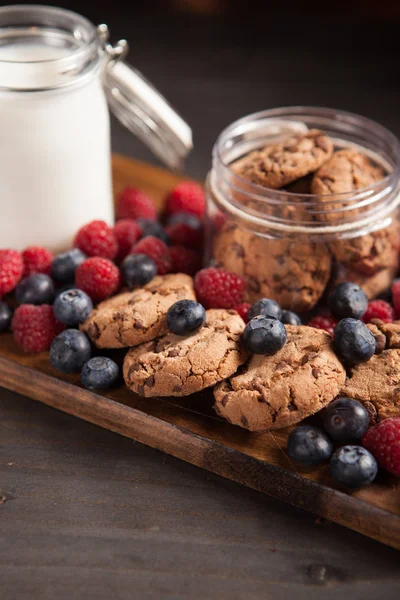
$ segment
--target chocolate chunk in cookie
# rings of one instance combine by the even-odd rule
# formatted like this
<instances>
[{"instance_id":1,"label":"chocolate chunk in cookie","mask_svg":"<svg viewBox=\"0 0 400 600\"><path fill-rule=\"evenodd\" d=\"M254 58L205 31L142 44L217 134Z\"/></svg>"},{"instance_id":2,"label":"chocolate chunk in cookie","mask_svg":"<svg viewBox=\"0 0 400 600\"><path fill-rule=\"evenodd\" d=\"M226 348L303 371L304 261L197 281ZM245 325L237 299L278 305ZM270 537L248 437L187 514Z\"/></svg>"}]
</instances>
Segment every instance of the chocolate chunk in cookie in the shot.
<instances>
[{"instance_id":1,"label":"chocolate chunk in cookie","mask_svg":"<svg viewBox=\"0 0 400 600\"><path fill-rule=\"evenodd\" d=\"M216 412L231 423L253 431L260 431L283 428L296 423L320 410L336 397L344 383L346 375L344 368L332 349L332 339L325 331L303 326L291 326L286 326L288 337L286 345L273 356L252 356L247 364L239 372L217 386L214 391Z\"/></svg>"},{"instance_id":2,"label":"chocolate chunk in cookie","mask_svg":"<svg viewBox=\"0 0 400 600\"><path fill-rule=\"evenodd\" d=\"M352 368L346 380L345 385L341 393L343 395L371 405L375 408L378 421L387 418L400 416L400 349L389 349L373 356L368 362L360 364Z\"/></svg>"},{"instance_id":3,"label":"chocolate chunk in cookie","mask_svg":"<svg viewBox=\"0 0 400 600\"><path fill-rule=\"evenodd\" d=\"M179 300L186 299L196 300L194 291L192 278L184 274L174 274L156 277L151 282L142 288L133 291L120 294L99 304L81 328L98 348L120 348L134 346L153 339L165 333L167 329L166 314L171 305Z\"/></svg>"},{"instance_id":4,"label":"chocolate chunk in cookie","mask_svg":"<svg viewBox=\"0 0 400 600\"><path fill-rule=\"evenodd\" d=\"M231 165L232 170L238 174L256 184L275 189L280 188L306 175L315 171L329 159L333 151L333 146L329 137L319 130L310 130L309 132L291 137L280 143L264 147L263 149L252 152Z\"/></svg>"},{"instance_id":5,"label":"chocolate chunk in cookie","mask_svg":"<svg viewBox=\"0 0 400 600\"><path fill-rule=\"evenodd\" d=\"M202 390L232 375L247 358L247 354L241 343L241 337L245 324L237 312L220 309L208 310L206 324L192 336L184 337L169 333L158 339L131 349L126 356L124 363L124 377L127 387L140 395L148 397L159 396L185 396Z\"/></svg>"},{"instance_id":6,"label":"chocolate chunk in cookie","mask_svg":"<svg viewBox=\"0 0 400 600\"><path fill-rule=\"evenodd\" d=\"M230 224L225 226L214 238L213 253L217 265L227 270L232 271L244 276L247 281L247 298L251 303L262 297L270 297L279 302L283 308L301 312L312 308L321 297L329 280L331 272L331 255L326 244L297 239L269 239L252 233L238 226Z\"/></svg>"}]
</instances>

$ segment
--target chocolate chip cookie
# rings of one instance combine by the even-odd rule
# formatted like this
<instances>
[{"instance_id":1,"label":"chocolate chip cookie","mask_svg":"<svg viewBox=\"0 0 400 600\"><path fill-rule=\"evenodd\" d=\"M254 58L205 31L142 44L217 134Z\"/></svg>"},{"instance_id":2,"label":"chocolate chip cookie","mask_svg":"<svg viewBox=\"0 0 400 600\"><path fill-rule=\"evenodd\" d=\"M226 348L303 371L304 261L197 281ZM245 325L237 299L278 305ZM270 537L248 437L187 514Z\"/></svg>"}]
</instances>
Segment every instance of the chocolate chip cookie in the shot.
<instances>
[{"instance_id":1,"label":"chocolate chip cookie","mask_svg":"<svg viewBox=\"0 0 400 600\"><path fill-rule=\"evenodd\" d=\"M269 239L250 232L234 224L228 224L214 237L213 254L217 265L227 270L232 271L244 276L247 281L247 298L251 303L262 297L269 297L278 301L283 308L289 309L299 312L311 309L317 302L322 295L330 277L331 269L331 254L325 244L291 239Z\"/></svg>"},{"instance_id":2,"label":"chocolate chip cookie","mask_svg":"<svg viewBox=\"0 0 400 600\"><path fill-rule=\"evenodd\" d=\"M81 327L95 345L100 348L120 348L134 346L153 339L167 332L166 314L171 305L182 299L196 300L192 278L184 274L172 274L164 276L155 277L151 282L142 288L133 291L120 294L100 303Z\"/></svg>"},{"instance_id":3,"label":"chocolate chip cookie","mask_svg":"<svg viewBox=\"0 0 400 600\"><path fill-rule=\"evenodd\" d=\"M347 239L339 239L331 243L330 247L333 257L342 265L352 270L368 276L372 275L383 269L392 268L397 268L398 264L399 236L399 223L395 218L390 225L380 230L353 238Z\"/></svg>"},{"instance_id":4,"label":"chocolate chip cookie","mask_svg":"<svg viewBox=\"0 0 400 600\"><path fill-rule=\"evenodd\" d=\"M333 150L333 145L329 137L319 130L310 130L309 132L291 137L280 143L267 146L262 149L251 152L231 165L232 170L238 174L256 184L275 189L281 188L294 181L306 175L315 171L331 157Z\"/></svg>"},{"instance_id":5,"label":"chocolate chip cookie","mask_svg":"<svg viewBox=\"0 0 400 600\"><path fill-rule=\"evenodd\" d=\"M369 158L354 148L347 148L335 152L330 159L323 164L314 175L311 185L311 193L321 195L341 194L350 192L361 189L379 181L384 178L386 174L384 170L379 166L374 165Z\"/></svg>"},{"instance_id":6,"label":"chocolate chip cookie","mask_svg":"<svg viewBox=\"0 0 400 600\"><path fill-rule=\"evenodd\" d=\"M341 393L341 395L355 399L365 403L368 410L374 421L392 417L400 416L400 349L389 349L383 351L379 354L375 354L368 362L357 365L351 369Z\"/></svg>"},{"instance_id":7,"label":"chocolate chip cookie","mask_svg":"<svg viewBox=\"0 0 400 600\"><path fill-rule=\"evenodd\" d=\"M391 323L386 323L379 319L373 319L366 325L374 336L377 343L376 346L376 352L377 354L386 349L400 349L400 321L396 321Z\"/></svg>"},{"instance_id":8,"label":"chocolate chip cookie","mask_svg":"<svg viewBox=\"0 0 400 600\"><path fill-rule=\"evenodd\" d=\"M364 188L383 179L387 173L380 167L373 165L368 157L353 148L347 148L336 152L314 175L311 184L311 193L318 196L317 202L321 207L321 212L315 211L314 219L319 221L338 222L356 218L359 213L369 208L356 206L360 201L351 197L351 192Z\"/></svg>"},{"instance_id":9,"label":"chocolate chip cookie","mask_svg":"<svg viewBox=\"0 0 400 600\"><path fill-rule=\"evenodd\" d=\"M299 422L306 417L317 412L336 397L343 385L346 375L345 370L333 351L331 337L325 331L303 326L291 326L286 326L288 337L286 345L273 356L252 356L246 365L226 381L217 385L214 391L216 412L231 423L253 431L260 431L283 428Z\"/></svg>"},{"instance_id":10,"label":"chocolate chip cookie","mask_svg":"<svg viewBox=\"0 0 400 600\"><path fill-rule=\"evenodd\" d=\"M208 311L205 325L191 336L183 337L168 333L160 338L131 349L126 356L123 369L125 382L128 388L140 395L148 397L159 396L185 396L202 390L215 384L236 372L239 366L245 362L247 355L241 343L241 337L245 324L239 315L233 310L213 309Z\"/></svg>"}]
</instances>

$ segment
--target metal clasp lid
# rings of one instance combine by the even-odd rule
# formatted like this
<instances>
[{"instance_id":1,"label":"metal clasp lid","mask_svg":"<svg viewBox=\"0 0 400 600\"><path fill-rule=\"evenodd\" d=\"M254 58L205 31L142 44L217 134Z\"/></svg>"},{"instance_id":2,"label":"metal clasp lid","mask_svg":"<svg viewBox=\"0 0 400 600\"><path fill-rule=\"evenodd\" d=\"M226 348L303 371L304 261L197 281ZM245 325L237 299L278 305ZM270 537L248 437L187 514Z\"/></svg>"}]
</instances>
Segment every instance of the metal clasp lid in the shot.
<instances>
[{"instance_id":1,"label":"metal clasp lid","mask_svg":"<svg viewBox=\"0 0 400 600\"><path fill-rule=\"evenodd\" d=\"M107 25L102 24L96 29L107 58L104 74L104 87L110 108L113 113L120 121L124 125L150 148L166 165L175 170L181 168L184 160L193 147L191 129L187 124L160 93L146 80L140 72L134 69L124 62L129 50L127 40L119 40L115 46L109 44L109 31Z\"/></svg>"}]
</instances>

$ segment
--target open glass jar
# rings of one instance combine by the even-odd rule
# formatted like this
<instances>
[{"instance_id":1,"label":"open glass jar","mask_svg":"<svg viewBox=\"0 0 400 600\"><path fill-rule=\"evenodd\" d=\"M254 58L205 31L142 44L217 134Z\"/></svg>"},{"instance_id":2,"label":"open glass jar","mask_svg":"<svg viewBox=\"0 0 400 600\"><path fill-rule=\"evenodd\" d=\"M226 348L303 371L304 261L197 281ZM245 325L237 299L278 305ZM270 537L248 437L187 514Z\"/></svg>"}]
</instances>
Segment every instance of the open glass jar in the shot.
<instances>
[{"instance_id":1,"label":"open glass jar","mask_svg":"<svg viewBox=\"0 0 400 600\"><path fill-rule=\"evenodd\" d=\"M66 10L46 6L24 5L0 8L0 237L2 247L22 248L36 243L59 251L70 244L73 235L81 225L93 219L103 219L109 223L113 222L113 203L111 186L109 105L120 121L150 147L169 167L177 168L192 147L190 129L165 100L140 74L123 62L128 46L123 39L113 48L108 42L107 25L96 27L85 18Z\"/></svg>"},{"instance_id":2,"label":"open glass jar","mask_svg":"<svg viewBox=\"0 0 400 600\"><path fill-rule=\"evenodd\" d=\"M399 230L398 206L400 199L400 147L398 139L382 126L367 119L350 113L324 108L290 107L253 114L234 123L221 133L213 149L213 165L207 181L208 211L208 262L245 276L247 283L247 300L253 302L262 297L274 298L284 308L302 312L312 309L332 285L341 281L352 281L361 285L371 299L388 289L398 268ZM351 147L366 155L374 168L383 168L383 177L371 185L350 192L320 195L309 193L309 178L302 178L283 189L271 189L253 182L234 171L231 165L239 158L256 149L279 142L293 134L305 133L310 129L320 129L330 137L336 150Z\"/></svg>"}]
</instances>

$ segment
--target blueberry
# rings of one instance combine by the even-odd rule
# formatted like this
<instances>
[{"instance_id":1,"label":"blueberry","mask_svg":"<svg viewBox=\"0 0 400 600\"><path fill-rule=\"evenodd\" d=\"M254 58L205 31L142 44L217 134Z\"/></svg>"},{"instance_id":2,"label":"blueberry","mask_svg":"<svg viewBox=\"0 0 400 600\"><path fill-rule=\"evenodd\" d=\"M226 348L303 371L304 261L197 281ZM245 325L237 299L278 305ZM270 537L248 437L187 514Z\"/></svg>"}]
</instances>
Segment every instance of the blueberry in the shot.
<instances>
[{"instance_id":1,"label":"blueberry","mask_svg":"<svg viewBox=\"0 0 400 600\"><path fill-rule=\"evenodd\" d=\"M146 285L157 273L157 267L154 261L149 257L143 254L133 254L127 256L123 261L121 265L121 271L124 282L130 287Z\"/></svg>"},{"instance_id":2,"label":"blueberry","mask_svg":"<svg viewBox=\"0 0 400 600\"><path fill-rule=\"evenodd\" d=\"M302 325L302 322L300 318L296 313L286 310L282 310L281 317L280 319L282 323L290 325L293 325L297 326Z\"/></svg>"},{"instance_id":3,"label":"blueberry","mask_svg":"<svg viewBox=\"0 0 400 600\"><path fill-rule=\"evenodd\" d=\"M18 304L32 304L36 305L47 304L52 304L54 297L54 284L51 278L48 275L37 273L24 278L17 286L15 290L15 297Z\"/></svg>"},{"instance_id":4,"label":"blueberry","mask_svg":"<svg viewBox=\"0 0 400 600\"><path fill-rule=\"evenodd\" d=\"M72 373L79 372L85 363L90 359L91 353L91 348L90 343L85 334L75 329L67 329L57 336L52 343L50 349L50 362L54 368L64 373Z\"/></svg>"},{"instance_id":5,"label":"blueberry","mask_svg":"<svg viewBox=\"0 0 400 600\"><path fill-rule=\"evenodd\" d=\"M333 452L334 448L333 444L329 437L320 429L314 426L308 425L303 425L298 427L290 433L287 443L287 450L289 457L300 464L309 465L317 465L329 460Z\"/></svg>"},{"instance_id":6,"label":"blueberry","mask_svg":"<svg viewBox=\"0 0 400 600\"><path fill-rule=\"evenodd\" d=\"M137 222L140 227L142 231L142 239L148 236L152 236L161 239L164 243L169 244L169 238L167 234L161 225L161 224L156 221L151 220L142 218L138 218Z\"/></svg>"},{"instance_id":7,"label":"blueberry","mask_svg":"<svg viewBox=\"0 0 400 600\"><path fill-rule=\"evenodd\" d=\"M359 285L349 282L345 282L336 286L332 292L328 295L328 304L332 314L335 318L340 319L349 318L360 319L365 312L368 305L368 297Z\"/></svg>"},{"instance_id":8,"label":"blueberry","mask_svg":"<svg viewBox=\"0 0 400 600\"><path fill-rule=\"evenodd\" d=\"M58 255L54 258L51 269L51 274L54 279L60 282L65 283L73 282L74 280L76 268L88 257L80 250L75 248Z\"/></svg>"},{"instance_id":9,"label":"blueberry","mask_svg":"<svg viewBox=\"0 0 400 600\"><path fill-rule=\"evenodd\" d=\"M194 215L190 213L184 212L175 213L168 217L167 225L170 226L183 223L183 224L187 225L193 229L199 230L202 226L200 219Z\"/></svg>"},{"instance_id":10,"label":"blueberry","mask_svg":"<svg viewBox=\"0 0 400 600\"><path fill-rule=\"evenodd\" d=\"M330 462L331 474L336 481L349 487L356 488L369 484L374 480L377 474L378 468L376 461L372 454L363 447L354 445L346 445L337 450L333 455Z\"/></svg>"},{"instance_id":11,"label":"blueberry","mask_svg":"<svg viewBox=\"0 0 400 600\"><path fill-rule=\"evenodd\" d=\"M340 320L334 330L334 344L337 352L342 360L350 366L367 361L374 355L376 348L376 340L366 325L361 321L350 318Z\"/></svg>"},{"instance_id":12,"label":"blueberry","mask_svg":"<svg viewBox=\"0 0 400 600\"><path fill-rule=\"evenodd\" d=\"M0 301L0 332L2 332L7 331L10 327L11 322L12 318L12 311L8 305L4 302Z\"/></svg>"},{"instance_id":13,"label":"blueberry","mask_svg":"<svg viewBox=\"0 0 400 600\"><path fill-rule=\"evenodd\" d=\"M370 419L367 411L363 405L359 402L349 398L343 397L335 400L329 404L325 411L323 421L325 430L335 441L344 442L348 442L361 439L368 428Z\"/></svg>"},{"instance_id":14,"label":"blueberry","mask_svg":"<svg viewBox=\"0 0 400 600\"><path fill-rule=\"evenodd\" d=\"M93 304L91 299L86 293L79 289L70 289L72 290L65 291L58 295L53 305L54 314L57 320L71 327L76 327L87 319L93 308Z\"/></svg>"},{"instance_id":15,"label":"blueberry","mask_svg":"<svg viewBox=\"0 0 400 600\"><path fill-rule=\"evenodd\" d=\"M202 305L192 300L180 300L172 305L168 310L167 315L167 324L170 331L175 334L180 336L189 335L203 326L206 320L206 311Z\"/></svg>"},{"instance_id":16,"label":"blueberry","mask_svg":"<svg viewBox=\"0 0 400 600\"><path fill-rule=\"evenodd\" d=\"M242 336L243 342L248 351L255 354L270 355L274 354L278 351L285 345L287 337L285 326L277 319L260 315L249 321L245 328Z\"/></svg>"},{"instance_id":17,"label":"blueberry","mask_svg":"<svg viewBox=\"0 0 400 600\"><path fill-rule=\"evenodd\" d=\"M279 305L275 300L263 298L253 304L250 308L248 312L248 320L250 320L257 316L261 315L275 318L279 320L281 319L282 311Z\"/></svg>"},{"instance_id":18,"label":"blueberry","mask_svg":"<svg viewBox=\"0 0 400 600\"><path fill-rule=\"evenodd\" d=\"M119 379L119 367L114 361L107 357L99 356L90 359L89 361L84 364L81 373L81 381L84 387L91 390L109 389L118 383Z\"/></svg>"}]
</instances>

